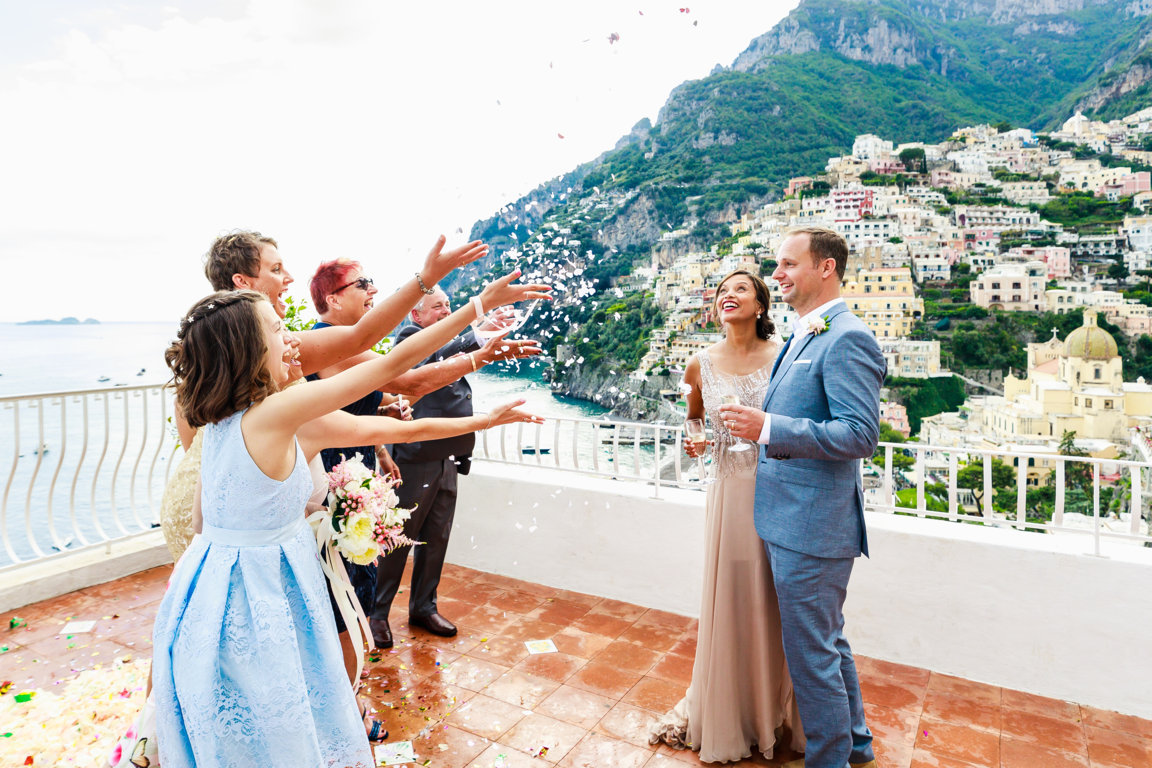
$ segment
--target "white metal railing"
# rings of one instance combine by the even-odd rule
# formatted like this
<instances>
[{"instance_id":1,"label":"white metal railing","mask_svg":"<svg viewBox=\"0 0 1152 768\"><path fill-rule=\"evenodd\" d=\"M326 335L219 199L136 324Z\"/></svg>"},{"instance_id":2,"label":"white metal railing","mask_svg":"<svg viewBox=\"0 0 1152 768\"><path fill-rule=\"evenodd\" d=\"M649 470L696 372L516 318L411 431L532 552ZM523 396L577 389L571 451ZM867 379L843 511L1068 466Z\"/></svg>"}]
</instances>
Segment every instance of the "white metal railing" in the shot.
<instances>
[{"instance_id":1,"label":"white metal railing","mask_svg":"<svg viewBox=\"0 0 1152 768\"><path fill-rule=\"evenodd\" d=\"M0 570L26 561L43 559L140 535L157 525L162 494L178 445L169 421L172 410L172 393L163 387L152 385L0 397L0 468L8 466L0 499Z\"/></svg>"},{"instance_id":2,"label":"white metal railing","mask_svg":"<svg viewBox=\"0 0 1152 768\"><path fill-rule=\"evenodd\" d=\"M1152 543L1149 506L1145 500L1152 493L1152 462L1067 456L1052 453L960 448L917 443L880 443L883 459L879 472L879 486L866 490L866 506L869 510L1035 531L1075 532L1092 536L1094 554L1100 555L1102 539L1126 540L1135 543ZM995 489L994 472L996 460L1008 466L1014 475L1014 487ZM960 472L967 464L980 464L979 481L960 486ZM912 467L897 469L894 465L897 454L910 458ZM973 502L964 505L960 500L964 490L970 491ZM866 465L866 483L870 472Z\"/></svg>"},{"instance_id":3,"label":"white metal railing","mask_svg":"<svg viewBox=\"0 0 1152 768\"><path fill-rule=\"evenodd\" d=\"M141 535L157 525L163 490L173 463L181 456L171 424L172 392L158 385L0 397L0 468L9 467L0 498L0 569ZM1102 538L1151 543L1146 499L1152 495L1152 462L1096 459L990 449L982 450L914 443L881 443L882 462L863 462L867 510L1034 531L1070 531L1092 535L1094 552L1099 554ZM535 425L515 424L488 430L477 436L476 460L539 467L651 485L656 499L665 487L702 489L695 462L684 455L682 426L559 417ZM1013 489L994 489L993 459L1004 461L1016 475ZM983 462L978 482L962 484L959 471L974 461Z\"/></svg>"},{"instance_id":4,"label":"white metal railing","mask_svg":"<svg viewBox=\"0 0 1152 768\"><path fill-rule=\"evenodd\" d=\"M880 443L883 461L861 463L868 487L864 501L868 510L1034 531L1066 531L1092 535L1094 552L1099 555L1102 538L1152 543L1147 498L1152 495L1152 464L1146 461L1095 459L1040 453L966 449L917 443ZM662 487L701 488L694 463L683 454L681 426L568 418L550 418L543 425L510 425L486 431L479 436L475 457L480 460L547 468L651 484L658 499ZM1003 502L1005 491L995 489L993 478L994 459L1005 462L1016 476L1011 503ZM960 470L974 461L982 465L977 488L964 488L960 481ZM912 457L910 468L899 470L894 467L894 454ZM970 495L973 503L962 503Z\"/></svg>"},{"instance_id":5,"label":"white metal railing","mask_svg":"<svg viewBox=\"0 0 1152 768\"><path fill-rule=\"evenodd\" d=\"M548 417L544 424L512 424L484 431L478 435L474 458L500 463L536 466L620 480L644 482L653 485L655 498L659 498L661 487L701 488L695 463L683 451L683 427L674 425L560 417Z\"/></svg>"}]
</instances>

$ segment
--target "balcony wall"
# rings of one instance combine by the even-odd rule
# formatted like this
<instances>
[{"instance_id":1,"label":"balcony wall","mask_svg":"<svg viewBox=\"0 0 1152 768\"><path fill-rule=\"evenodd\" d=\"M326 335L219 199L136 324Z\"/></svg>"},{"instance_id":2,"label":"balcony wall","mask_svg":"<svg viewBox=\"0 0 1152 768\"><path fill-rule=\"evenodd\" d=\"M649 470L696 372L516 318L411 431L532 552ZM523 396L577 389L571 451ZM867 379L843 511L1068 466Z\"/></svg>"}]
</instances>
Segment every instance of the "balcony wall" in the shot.
<instances>
[{"instance_id":1,"label":"balcony wall","mask_svg":"<svg viewBox=\"0 0 1152 768\"><path fill-rule=\"evenodd\" d=\"M1148 718L1152 716L1146 681L1152 678L1152 656L1146 649L1152 626L1152 549L1106 539L1095 557L1091 535L1067 531L1045 534L868 512L872 558L858 560L846 608L849 635L860 654ZM533 466L501 464L480 460L462 481L449 561L475 569L689 615L698 614L703 563L704 497L700 491L661 487L655 500L653 486ZM75 552L66 552L0 569L0 611L116 578L168 560L159 532L152 530Z\"/></svg>"},{"instance_id":2,"label":"balcony wall","mask_svg":"<svg viewBox=\"0 0 1152 768\"><path fill-rule=\"evenodd\" d=\"M859 654L1149 718L1152 706L1145 681L1152 679L1152 656L1145 647L1152 631L1152 550L1125 544L1109 545L1106 557L1092 556L1090 536L1071 533L1048 535L869 512L870 559L858 559L846 607L849 636ZM477 463L463 480L448 560L467 567L695 616L699 606L703 561L704 497L699 491L660 488L660 499L654 499L652 486L579 476L555 470Z\"/></svg>"}]
</instances>

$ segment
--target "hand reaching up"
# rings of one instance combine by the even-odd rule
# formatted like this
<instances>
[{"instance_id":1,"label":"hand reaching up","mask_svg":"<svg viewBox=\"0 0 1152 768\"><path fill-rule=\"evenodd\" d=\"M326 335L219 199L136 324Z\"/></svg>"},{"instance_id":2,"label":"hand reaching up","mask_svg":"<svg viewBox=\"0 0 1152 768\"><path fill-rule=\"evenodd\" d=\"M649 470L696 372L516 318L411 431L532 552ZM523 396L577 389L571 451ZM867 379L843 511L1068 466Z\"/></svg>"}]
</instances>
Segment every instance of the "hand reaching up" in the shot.
<instances>
[{"instance_id":1,"label":"hand reaching up","mask_svg":"<svg viewBox=\"0 0 1152 768\"><path fill-rule=\"evenodd\" d=\"M542 417L524 412L519 410L519 406L523 405L527 400L522 398L494 407L490 412L487 428L518 422L540 424L545 421Z\"/></svg>"},{"instance_id":2,"label":"hand reaching up","mask_svg":"<svg viewBox=\"0 0 1152 768\"><path fill-rule=\"evenodd\" d=\"M551 300L551 286L544 284L514 284L513 281L520 277L521 271L518 269L488 284L479 295L485 309L535 299Z\"/></svg>"},{"instance_id":3,"label":"hand reaching up","mask_svg":"<svg viewBox=\"0 0 1152 768\"><path fill-rule=\"evenodd\" d=\"M423 267L420 273L425 284L429 288L456 269L484 257L488 252L488 247L481 241L477 240L447 251L442 251L447 239L442 234L437 240L427 256Z\"/></svg>"}]
</instances>

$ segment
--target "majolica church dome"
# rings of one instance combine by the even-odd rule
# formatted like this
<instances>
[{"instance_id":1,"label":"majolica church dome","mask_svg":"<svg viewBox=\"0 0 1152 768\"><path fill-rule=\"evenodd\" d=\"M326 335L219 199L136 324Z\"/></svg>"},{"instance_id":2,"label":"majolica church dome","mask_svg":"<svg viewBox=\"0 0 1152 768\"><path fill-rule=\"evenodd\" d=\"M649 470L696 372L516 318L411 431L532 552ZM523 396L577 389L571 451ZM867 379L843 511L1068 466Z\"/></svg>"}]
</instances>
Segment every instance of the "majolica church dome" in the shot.
<instances>
[{"instance_id":1,"label":"majolica church dome","mask_svg":"<svg viewBox=\"0 0 1152 768\"><path fill-rule=\"evenodd\" d=\"M1119 356L1117 344L1111 334L1097 325L1097 312L1087 309L1084 313L1084 324L1070 333L1065 342L1065 356L1093 360L1110 360Z\"/></svg>"}]
</instances>

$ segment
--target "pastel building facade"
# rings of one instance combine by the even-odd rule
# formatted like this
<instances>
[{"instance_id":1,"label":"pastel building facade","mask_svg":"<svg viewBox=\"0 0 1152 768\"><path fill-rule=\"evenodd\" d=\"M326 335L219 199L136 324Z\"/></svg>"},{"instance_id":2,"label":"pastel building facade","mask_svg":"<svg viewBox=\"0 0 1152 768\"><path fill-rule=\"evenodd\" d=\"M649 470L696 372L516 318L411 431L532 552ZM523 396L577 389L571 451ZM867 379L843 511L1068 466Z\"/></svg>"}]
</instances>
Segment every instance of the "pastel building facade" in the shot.
<instances>
[{"instance_id":1,"label":"pastel building facade","mask_svg":"<svg viewBox=\"0 0 1152 768\"><path fill-rule=\"evenodd\" d=\"M1044 293L1047 280L1047 267L1043 262L1031 261L1023 264L1015 263L998 264L984 272L971 283L970 290L973 303L985 308L1012 311L1041 311L1045 305Z\"/></svg>"}]
</instances>

